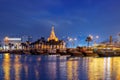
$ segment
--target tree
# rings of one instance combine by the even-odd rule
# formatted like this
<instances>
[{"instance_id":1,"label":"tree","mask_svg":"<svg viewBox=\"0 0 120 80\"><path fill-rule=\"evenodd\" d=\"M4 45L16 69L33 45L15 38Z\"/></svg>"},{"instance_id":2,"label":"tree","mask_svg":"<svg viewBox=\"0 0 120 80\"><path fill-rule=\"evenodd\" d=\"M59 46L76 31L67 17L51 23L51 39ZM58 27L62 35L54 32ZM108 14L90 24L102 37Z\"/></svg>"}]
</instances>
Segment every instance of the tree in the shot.
<instances>
[{"instance_id":1,"label":"tree","mask_svg":"<svg viewBox=\"0 0 120 80\"><path fill-rule=\"evenodd\" d=\"M92 37L88 36L85 41L88 42L88 46L89 48L89 44L92 40Z\"/></svg>"}]
</instances>

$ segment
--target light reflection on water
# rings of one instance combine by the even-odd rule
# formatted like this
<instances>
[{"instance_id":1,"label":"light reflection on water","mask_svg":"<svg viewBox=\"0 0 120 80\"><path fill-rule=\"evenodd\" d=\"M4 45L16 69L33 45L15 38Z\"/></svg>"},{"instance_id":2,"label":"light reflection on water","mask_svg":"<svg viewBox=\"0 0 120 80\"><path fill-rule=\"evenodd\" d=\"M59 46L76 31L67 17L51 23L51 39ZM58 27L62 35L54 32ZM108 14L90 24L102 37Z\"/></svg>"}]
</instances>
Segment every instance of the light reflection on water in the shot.
<instances>
[{"instance_id":1,"label":"light reflection on water","mask_svg":"<svg viewBox=\"0 0 120 80\"><path fill-rule=\"evenodd\" d=\"M15 55L7 53L5 54L0 54L0 80L120 80L120 57L106 58L100 58L86 57L82 58L76 57L56 56L49 56L31 55Z\"/></svg>"},{"instance_id":2,"label":"light reflection on water","mask_svg":"<svg viewBox=\"0 0 120 80\"><path fill-rule=\"evenodd\" d=\"M5 66L3 68L4 75L4 79L6 80L10 80L10 66L11 66L10 62L10 58L9 54L5 54L4 57L3 61L3 65L1 66Z\"/></svg>"}]
</instances>

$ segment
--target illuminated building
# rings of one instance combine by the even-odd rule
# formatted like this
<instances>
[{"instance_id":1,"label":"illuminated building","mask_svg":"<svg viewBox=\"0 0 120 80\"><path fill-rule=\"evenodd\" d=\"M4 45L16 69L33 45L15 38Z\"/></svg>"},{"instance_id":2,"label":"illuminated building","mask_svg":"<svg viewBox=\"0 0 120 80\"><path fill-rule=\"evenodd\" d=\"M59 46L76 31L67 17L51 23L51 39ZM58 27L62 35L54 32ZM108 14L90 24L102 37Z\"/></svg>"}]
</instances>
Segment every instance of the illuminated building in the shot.
<instances>
[{"instance_id":1,"label":"illuminated building","mask_svg":"<svg viewBox=\"0 0 120 80\"><path fill-rule=\"evenodd\" d=\"M5 37L4 40L4 49L8 50L21 49L21 38L13 38Z\"/></svg>"},{"instance_id":2,"label":"illuminated building","mask_svg":"<svg viewBox=\"0 0 120 80\"><path fill-rule=\"evenodd\" d=\"M51 33L49 38L47 40L43 37L40 38L42 39L39 39L31 44L32 46L32 48L37 49L45 49L49 50L53 49L51 50L56 49L65 49L65 42L63 40L59 40L56 36L54 31L54 27L52 27Z\"/></svg>"},{"instance_id":3,"label":"illuminated building","mask_svg":"<svg viewBox=\"0 0 120 80\"><path fill-rule=\"evenodd\" d=\"M58 39L55 34L54 29L54 27L52 27L52 29L49 39L48 37L48 41L55 40L53 41L58 41Z\"/></svg>"}]
</instances>

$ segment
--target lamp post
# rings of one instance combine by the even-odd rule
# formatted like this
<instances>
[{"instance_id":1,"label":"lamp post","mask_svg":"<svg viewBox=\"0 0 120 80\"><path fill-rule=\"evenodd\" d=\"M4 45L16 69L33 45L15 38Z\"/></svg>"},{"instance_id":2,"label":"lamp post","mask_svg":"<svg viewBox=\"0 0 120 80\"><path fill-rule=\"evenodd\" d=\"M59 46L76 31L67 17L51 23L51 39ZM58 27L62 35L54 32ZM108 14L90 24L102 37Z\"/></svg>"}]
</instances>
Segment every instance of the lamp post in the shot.
<instances>
[{"instance_id":1,"label":"lamp post","mask_svg":"<svg viewBox=\"0 0 120 80\"><path fill-rule=\"evenodd\" d=\"M73 43L72 44L71 47L74 45L73 38L69 38L69 42Z\"/></svg>"},{"instance_id":2,"label":"lamp post","mask_svg":"<svg viewBox=\"0 0 120 80\"><path fill-rule=\"evenodd\" d=\"M74 38L74 48L75 46L75 41L77 41L77 38Z\"/></svg>"},{"instance_id":3,"label":"lamp post","mask_svg":"<svg viewBox=\"0 0 120 80\"><path fill-rule=\"evenodd\" d=\"M68 41L71 43L71 47L74 47L75 45L75 41L77 41L77 38L74 38L68 37Z\"/></svg>"},{"instance_id":4,"label":"lamp post","mask_svg":"<svg viewBox=\"0 0 120 80\"><path fill-rule=\"evenodd\" d=\"M97 43L97 41L99 38L98 34L95 38L95 46Z\"/></svg>"},{"instance_id":5,"label":"lamp post","mask_svg":"<svg viewBox=\"0 0 120 80\"><path fill-rule=\"evenodd\" d=\"M93 48L95 48L97 45L97 41L99 38L98 34L97 36L95 36L94 40L93 38L94 42Z\"/></svg>"}]
</instances>

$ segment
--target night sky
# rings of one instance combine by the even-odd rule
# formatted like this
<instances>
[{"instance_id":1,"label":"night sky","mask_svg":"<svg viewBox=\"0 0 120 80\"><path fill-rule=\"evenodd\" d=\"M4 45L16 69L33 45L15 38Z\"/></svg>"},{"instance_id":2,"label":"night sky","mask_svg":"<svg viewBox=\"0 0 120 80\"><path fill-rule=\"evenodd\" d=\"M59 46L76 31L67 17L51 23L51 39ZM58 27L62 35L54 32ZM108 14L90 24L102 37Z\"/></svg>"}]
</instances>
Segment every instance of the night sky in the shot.
<instances>
[{"instance_id":1,"label":"night sky","mask_svg":"<svg viewBox=\"0 0 120 80\"><path fill-rule=\"evenodd\" d=\"M96 36L94 35L99 35L101 40L108 38L111 35L116 36L120 31L120 0L0 0L0 37L2 37L6 35L11 36L20 35L30 35L34 37L34 38L38 38L42 36L46 37L47 38L49 36L52 25L55 25L55 29L56 35L60 38L62 38L66 36L78 37L79 36L86 36L90 34Z\"/></svg>"}]
</instances>

